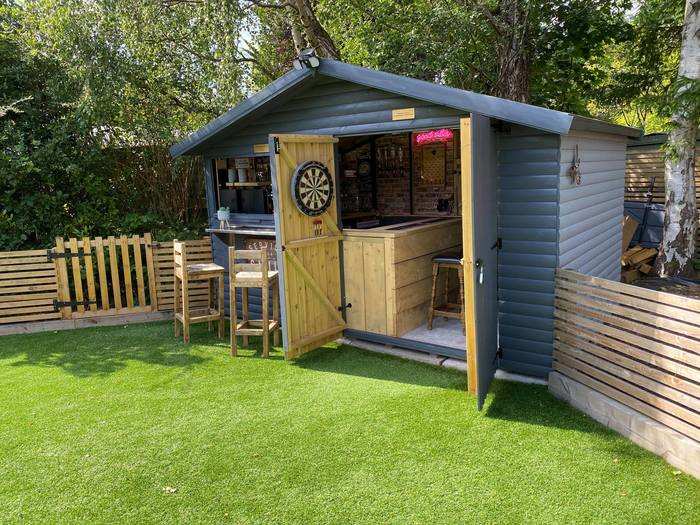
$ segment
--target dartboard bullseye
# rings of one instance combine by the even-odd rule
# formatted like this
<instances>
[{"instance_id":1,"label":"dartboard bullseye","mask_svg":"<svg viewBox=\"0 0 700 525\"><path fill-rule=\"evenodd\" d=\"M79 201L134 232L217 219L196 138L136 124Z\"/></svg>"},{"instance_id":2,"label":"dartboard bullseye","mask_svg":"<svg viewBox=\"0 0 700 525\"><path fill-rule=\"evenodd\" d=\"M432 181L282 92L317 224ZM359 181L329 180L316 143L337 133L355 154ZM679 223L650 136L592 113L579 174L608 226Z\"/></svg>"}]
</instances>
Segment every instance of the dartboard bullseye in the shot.
<instances>
[{"instance_id":1,"label":"dartboard bullseye","mask_svg":"<svg viewBox=\"0 0 700 525\"><path fill-rule=\"evenodd\" d=\"M330 206L333 196L333 180L327 167L321 163L316 161L308 161L299 165L295 171L291 185L292 195L298 209L304 214L310 216L316 216L321 214Z\"/></svg>"}]
</instances>

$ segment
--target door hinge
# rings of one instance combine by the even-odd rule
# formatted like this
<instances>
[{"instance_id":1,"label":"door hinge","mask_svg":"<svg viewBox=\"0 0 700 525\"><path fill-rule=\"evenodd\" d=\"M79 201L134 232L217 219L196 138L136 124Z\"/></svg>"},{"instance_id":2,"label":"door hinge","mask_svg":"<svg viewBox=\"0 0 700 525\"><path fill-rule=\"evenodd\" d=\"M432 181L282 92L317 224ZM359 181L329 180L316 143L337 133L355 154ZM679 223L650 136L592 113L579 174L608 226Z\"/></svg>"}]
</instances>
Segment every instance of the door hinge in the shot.
<instances>
[{"instance_id":1,"label":"door hinge","mask_svg":"<svg viewBox=\"0 0 700 525\"><path fill-rule=\"evenodd\" d=\"M79 257L82 255L81 251L75 252L67 252L59 253L54 250L56 249L48 249L46 257L48 262L58 259L69 259L73 257Z\"/></svg>"},{"instance_id":2,"label":"door hinge","mask_svg":"<svg viewBox=\"0 0 700 525\"><path fill-rule=\"evenodd\" d=\"M53 303L54 311L58 312L62 307L72 307L82 306L87 309L92 304L97 304L97 300L88 300L86 299L82 301L62 301L54 300Z\"/></svg>"},{"instance_id":3,"label":"door hinge","mask_svg":"<svg viewBox=\"0 0 700 525\"><path fill-rule=\"evenodd\" d=\"M495 354L494 361L493 361L495 365L499 360L501 360L503 356L503 350L501 346L499 346Z\"/></svg>"},{"instance_id":4,"label":"door hinge","mask_svg":"<svg viewBox=\"0 0 700 525\"><path fill-rule=\"evenodd\" d=\"M492 250L495 249L501 250L502 248L502 238L500 237L498 237L494 244L491 247Z\"/></svg>"},{"instance_id":5,"label":"door hinge","mask_svg":"<svg viewBox=\"0 0 700 525\"><path fill-rule=\"evenodd\" d=\"M273 139L274 151L275 154L279 154L280 152L279 138L278 137L274 137Z\"/></svg>"},{"instance_id":6,"label":"door hinge","mask_svg":"<svg viewBox=\"0 0 700 525\"><path fill-rule=\"evenodd\" d=\"M352 303L347 303L346 305L342 305L337 307L337 309L339 312L343 312L345 310L352 308Z\"/></svg>"}]
</instances>

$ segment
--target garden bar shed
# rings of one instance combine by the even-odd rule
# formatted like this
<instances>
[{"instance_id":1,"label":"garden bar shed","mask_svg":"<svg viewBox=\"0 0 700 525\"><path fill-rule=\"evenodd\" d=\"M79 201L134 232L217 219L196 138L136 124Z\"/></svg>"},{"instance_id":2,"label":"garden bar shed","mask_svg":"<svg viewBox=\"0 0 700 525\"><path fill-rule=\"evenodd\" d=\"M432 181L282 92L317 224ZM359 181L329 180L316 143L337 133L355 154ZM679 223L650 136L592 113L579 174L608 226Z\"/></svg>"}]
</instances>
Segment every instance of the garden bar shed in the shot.
<instances>
[{"instance_id":1,"label":"garden bar shed","mask_svg":"<svg viewBox=\"0 0 700 525\"><path fill-rule=\"evenodd\" d=\"M307 55L297 62L297 67L171 148L172 155L202 155L206 182L206 193L216 262L227 267L227 246L266 247L275 254L281 277L283 340L287 357L294 357L344 335L468 360L469 387L482 403L496 368L543 377L550 371L553 341L554 276L557 266L618 280L627 139L639 136L639 130ZM463 252L465 282L462 302L456 272L440 272L435 289L451 303L464 305L466 331L459 319L436 318L430 331L426 325L433 287L432 257L447 251ZM222 206L231 211L228 221L216 217Z\"/></svg>"}]
</instances>

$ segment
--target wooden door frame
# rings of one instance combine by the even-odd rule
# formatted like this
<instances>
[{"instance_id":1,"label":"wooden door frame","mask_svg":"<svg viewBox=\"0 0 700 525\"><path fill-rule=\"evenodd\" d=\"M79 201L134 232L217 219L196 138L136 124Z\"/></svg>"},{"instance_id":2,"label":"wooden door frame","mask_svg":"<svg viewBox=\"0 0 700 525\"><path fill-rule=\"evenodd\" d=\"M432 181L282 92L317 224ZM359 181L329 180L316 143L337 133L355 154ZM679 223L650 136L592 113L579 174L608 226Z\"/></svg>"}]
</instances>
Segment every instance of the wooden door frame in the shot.
<instances>
[{"instance_id":1,"label":"wooden door frame","mask_svg":"<svg viewBox=\"0 0 700 525\"><path fill-rule=\"evenodd\" d=\"M474 226L475 222L473 200L474 196L473 185L472 149L472 138L471 117L461 117L460 122L460 146L462 230L464 278L464 312L465 318L467 375L468 391L476 396L478 379L476 355L477 351L476 297L475 282L475 270L473 256L475 250L474 241Z\"/></svg>"}]
</instances>

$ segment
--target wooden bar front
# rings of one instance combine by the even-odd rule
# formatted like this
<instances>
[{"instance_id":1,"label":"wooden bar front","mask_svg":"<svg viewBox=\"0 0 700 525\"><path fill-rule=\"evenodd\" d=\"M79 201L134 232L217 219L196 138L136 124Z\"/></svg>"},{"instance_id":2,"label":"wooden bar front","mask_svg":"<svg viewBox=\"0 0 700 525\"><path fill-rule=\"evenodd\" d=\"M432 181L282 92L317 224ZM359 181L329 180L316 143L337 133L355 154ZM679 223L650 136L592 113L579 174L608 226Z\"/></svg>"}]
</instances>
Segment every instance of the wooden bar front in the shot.
<instances>
[{"instance_id":1,"label":"wooden bar front","mask_svg":"<svg viewBox=\"0 0 700 525\"><path fill-rule=\"evenodd\" d=\"M395 225L364 230L347 229L343 231L343 259L346 302L353 305L347 309L347 328L398 337L426 322L432 283L432 258L436 253L461 249L461 218L433 218ZM439 286L444 287L444 280Z\"/></svg>"}]
</instances>

